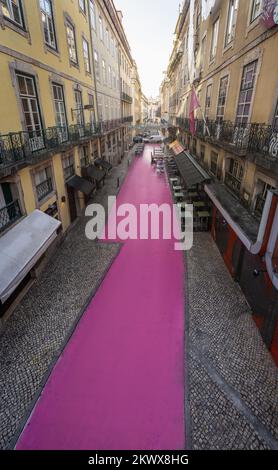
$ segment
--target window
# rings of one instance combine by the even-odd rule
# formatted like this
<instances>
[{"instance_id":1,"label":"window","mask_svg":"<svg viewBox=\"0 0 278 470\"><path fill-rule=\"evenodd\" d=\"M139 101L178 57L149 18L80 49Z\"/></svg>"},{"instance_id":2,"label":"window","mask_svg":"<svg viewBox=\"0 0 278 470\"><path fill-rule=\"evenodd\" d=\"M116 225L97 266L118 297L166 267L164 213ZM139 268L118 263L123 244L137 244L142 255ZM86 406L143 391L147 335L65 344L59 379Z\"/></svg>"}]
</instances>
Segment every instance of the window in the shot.
<instances>
[{"instance_id":1,"label":"window","mask_svg":"<svg viewBox=\"0 0 278 470\"><path fill-rule=\"evenodd\" d=\"M257 67L257 60L244 67L240 90L236 119L236 123L241 124L245 124L248 122L249 118L252 99L255 80Z\"/></svg>"},{"instance_id":2,"label":"window","mask_svg":"<svg viewBox=\"0 0 278 470\"><path fill-rule=\"evenodd\" d=\"M209 115L211 104L211 100L212 88L212 84L211 84L207 86L206 98L205 107L205 113L206 119Z\"/></svg>"},{"instance_id":3,"label":"window","mask_svg":"<svg viewBox=\"0 0 278 470\"><path fill-rule=\"evenodd\" d=\"M252 4L251 15L250 23L251 23L256 20L256 18L260 15L261 11L261 0L252 0Z\"/></svg>"},{"instance_id":4,"label":"window","mask_svg":"<svg viewBox=\"0 0 278 470\"><path fill-rule=\"evenodd\" d=\"M100 38L103 42L104 38L103 22L103 21L101 17L99 17L99 30Z\"/></svg>"},{"instance_id":5,"label":"window","mask_svg":"<svg viewBox=\"0 0 278 470\"><path fill-rule=\"evenodd\" d=\"M200 147L200 157L202 162L204 162L205 158L205 147L206 146L202 145Z\"/></svg>"},{"instance_id":6,"label":"window","mask_svg":"<svg viewBox=\"0 0 278 470\"><path fill-rule=\"evenodd\" d=\"M80 150L80 164L81 168L83 168L89 165L89 156L88 147L86 146L82 146Z\"/></svg>"},{"instance_id":7,"label":"window","mask_svg":"<svg viewBox=\"0 0 278 470\"><path fill-rule=\"evenodd\" d=\"M243 167L237 160L231 159L230 158L229 168L225 176L225 182L231 189L237 193L241 192L240 191L241 185L243 178L244 171Z\"/></svg>"},{"instance_id":8,"label":"window","mask_svg":"<svg viewBox=\"0 0 278 470\"><path fill-rule=\"evenodd\" d=\"M278 102L277 100L277 104L275 113L273 123L273 130L277 132L278 132Z\"/></svg>"},{"instance_id":9,"label":"window","mask_svg":"<svg viewBox=\"0 0 278 470\"><path fill-rule=\"evenodd\" d=\"M218 99L217 110L216 119L218 122L222 122L224 117L224 113L226 100L227 96L228 80L228 76L224 76L226 77L221 78L220 83L219 94Z\"/></svg>"},{"instance_id":10,"label":"window","mask_svg":"<svg viewBox=\"0 0 278 470\"><path fill-rule=\"evenodd\" d=\"M108 67L108 86L111 87L112 87L112 72L110 64Z\"/></svg>"},{"instance_id":11,"label":"window","mask_svg":"<svg viewBox=\"0 0 278 470\"><path fill-rule=\"evenodd\" d=\"M73 26L72 26L68 21L66 25L66 29L68 48L69 52L70 60L72 63L76 64L78 63L77 54L76 44L75 35L75 31Z\"/></svg>"},{"instance_id":12,"label":"window","mask_svg":"<svg viewBox=\"0 0 278 470\"><path fill-rule=\"evenodd\" d=\"M106 68L106 64L104 59L102 59L102 73L103 83L106 84L107 84L107 79Z\"/></svg>"},{"instance_id":13,"label":"window","mask_svg":"<svg viewBox=\"0 0 278 470\"><path fill-rule=\"evenodd\" d=\"M5 17L12 21L18 25L23 28L25 27L23 17L23 13L22 9L21 0L0 0L4 17Z\"/></svg>"},{"instance_id":14,"label":"window","mask_svg":"<svg viewBox=\"0 0 278 470\"><path fill-rule=\"evenodd\" d=\"M95 49L94 52L94 56L95 70L96 78L100 83L100 72L99 57L98 53Z\"/></svg>"},{"instance_id":15,"label":"window","mask_svg":"<svg viewBox=\"0 0 278 470\"><path fill-rule=\"evenodd\" d=\"M68 156L63 158L62 162L63 166L64 176L65 180L67 180L73 176L75 172L74 167L74 158L72 154Z\"/></svg>"},{"instance_id":16,"label":"window","mask_svg":"<svg viewBox=\"0 0 278 470\"><path fill-rule=\"evenodd\" d=\"M88 97L89 104L92 108L89 110L90 114L90 123L93 128L95 122L94 105L94 99L93 95L89 94Z\"/></svg>"},{"instance_id":17,"label":"window","mask_svg":"<svg viewBox=\"0 0 278 470\"><path fill-rule=\"evenodd\" d=\"M102 96L99 95L98 98L98 110L99 120L102 121L103 119L103 107Z\"/></svg>"},{"instance_id":18,"label":"window","mask_svg":"<svg viewBox=\"0 0 278 470\"><path fill-rule=\"evenodd\" d=\"M52 176L51 168L50 166L36 172L34 176L36 190L38 201L40 201L53 191L53 187Z\"/></svg>"},{"instance_id":19,"label":"window","mask_svg":"<svg viewBox=\"0 0 278 470\"><path fill-rule=\"evenodd\" d=\"M85 15L86 13L86 11L85 0L79 0L79 6L81 10Z\"/></svg>"},{"instance_id":20,"label":"window","mask_svg":"<svg viewBox=\"0 0 278 470\"><path fill-rule=\"evenodd\" d=\"M76 121L78 125L83 126L84 124L83 104L82 99L82 95L81 91L77 90L75 90L74 95L75 99L75 103Z\"/></svg>"},{"instance_id":21,"label":"window","mask_svg":"<svg viewBox=\"0 0 278 470\"><path fill-rule=\"evenodd\" d=\"M17 185L5 182L6 183L0 183L0 232L6 228L21 217L22 215L18 197Z\"/></svg>"},{"instance_id":22,"label":"window","mask_svg":"<svg viewBox=\"0 0 278 470\"><path fill-rule=\"evenodd\" d=\"M91 25L94 30L96 30L96 20L95 7L94 0L90 0L89 5L90 11L90 15Z\"/></svg>"},{"instance_id":23,"label":"window","mask_svg":"<svg viewBox=\"0 0 278 470\"><path fill-rule=\"evenodd\" d=\"M49 0L40 0L40 5L42 21L43 26L44 38L46 44L52 48L56 50L57 49L55 33L54 24L53 12L52 7L52 2Z\"/></svg>"},{"instance_id":24,"label":"window","mask_svg":"<svg viewBox=\"0 0 278 470\"><path fill-rule=\"evenodd\" d=\"M259 192L257 196L255 207L255 213L260 216L261 216L263 211L266 200L267 194L269 190L273 190L275 189L272 185L268 184L262 180L259 179L257 182L257 187L259 187Z\"/></svg>"},{"instance_id":25,"label":"window","mask_svg":"<svg viewBox=\"0 0 278 470\"><path fill-rule=\"evenodd\" d=\"M91 69L90 65L89 50L89 45L88 41L84 38L82 38L83 52L84 61L85 71L89 73L90 73Z\"/></svg>"},{"instance_id":26,"label":"window","mask_svg":"<svg viewBox=\"0 0 278 470\"><path fill-rule=\"evenodd\" d=\"M205 36L204 36L201 43L201 51L200 62L201 60L200 66L200 70L203 71L204 69L204 65L206 50L206 41L207 37ZM188 76L188 71L187 74Z\"/></svg>"},{"instance_id":27,"label":"window","mask_svg":"<svg viewBox=\"0 0 278 470\"><path fill-rule=\"evenodd\" d=\"M37 94L34 79L33 77L25 75L18 73L17 76L18 85L22 108L24 116L26 129L29 134L29 141L32 151L38 150L44 148L44 143L42 133L42 127L39 106Z\"/></svg>"},{"instance_id":28,"label":"window","mask_svg":"<svg viewBox=\"0 0 278 470\"><path fill-rule=\"evenodd\" d=\"M229 5L228 18L226 34L225 41L225 46L226 46L232 42L235 36L236 21L237 17L238 5L238 0L230 0Z\"/></svg>"},{"instance_id":29,"label":"window","mask_svg":"<svg viewBox=\"0 0 278 470\"><path fill-rule=\"evenodd\" d=\"M65 105L64 98L63 88L61 85L57 84L53 84L52 86L53 92L55 112L56 119L56 123L59 128L59 137L61 142L67 141L68 136L67 131L67 122Z\"/></svg>"},{"instance_id":30,"label":"window","mask_svg":"<svg viewBox=\"0 0 278 470\"><path fill-rule=\"evenodd\" d=\"M219 26L219 18L214 22L212 32L211 46L210 59L212 60L215 58L217 49L218 34Z\"/></svg>"},{"instance_id":31,"label":"window","mask_svg":"<svg viewBox=\"0 0 278 470\"><path fill-rule=\"evenodd\" d=\"M110 49L110 45L109 40L110 42L109 36L109 32L107 28L106 27L105 34L105 40L106 46L108 50Z\"/></svg>"},{"instance_id":32,"label":"window","mask_svg":"<svg viewBox=\"0 0 278 470\"><path fill-rule=\"evenodd\" d=\"M217 168L218 158L218 154L216 152L212 151L211 152L211 163L210 168L212 173L216 176L217 176Z\"/></svg>"},{"instance_id":33,"label":"window","mask_svg":"<svg viewBox=\"0 0 278 470\"><path fill-rule=\"evenodd\" d=\"M111 43L111 53L113 57L115 54L115 47L114 38L111 34L111 41L110 39Z\"/></svg>"}]
</instances>

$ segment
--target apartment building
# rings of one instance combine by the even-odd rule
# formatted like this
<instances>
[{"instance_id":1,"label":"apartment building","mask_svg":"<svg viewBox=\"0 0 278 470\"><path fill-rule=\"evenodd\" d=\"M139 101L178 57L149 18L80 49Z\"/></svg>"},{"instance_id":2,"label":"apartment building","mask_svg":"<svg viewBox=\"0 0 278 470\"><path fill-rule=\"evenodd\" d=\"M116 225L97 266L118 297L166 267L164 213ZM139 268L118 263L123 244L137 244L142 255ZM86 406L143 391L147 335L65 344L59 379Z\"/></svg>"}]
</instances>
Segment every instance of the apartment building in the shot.
<instances>
[{"instance_id":1,"label":"apartment building","mask_svg":"<svg viewBox=\"0 0 278 470\"><path fill-rule=\"evenodd\" d=\"M148 119L152 121L153 122L159 122L160 120L161 109L160 106L160 98L158 97L155 98L151 97L148 100Z\"/></svg>"},{"instance_id":2,"label":"apartment building","mask_svg":"<svg viewBox=\"0 0 278 470\"><path fill-rule=\"evenodd\" d=\"M141 121L142 123L146 122L146 121L148 117L148 100L146 96L145 96L143 92L142 91L141 98Z\"/></svg>"},{"instance_id":3,"label":"apartment building","mask_svg":"<svg viewBox=\"0 0 278 470\"><path fill-rule=\"evenodd\" d=\"M121 103L121 108L122 118L125 125L122 129L122 153L126 152L129 148L132 141L132 131L131 127L133 120L132 112L133 108L132 87L132 78L133 60L131 54L129 45L122 26L122 12L118 11L117 13L119 21L119 37L120 41L119 46L119 65L120 81Z\"/></svg>"},{"instance_id":4,"label":"apartment building","mask_svg":"<svg viewBox=\"0 0 278 470\"><path fill-rule=\"evenodd\" d=\"M132 72L132 81L131 79L132 87L132 107L133 125L135 126L141 123L141 116L142 114L141 109L142 93L141 84L138 72L137 66L135 60L133 65Z\"/></svg>"},{"instance_id":5,"label":"apartment building","mask_svg":"<svg viewBox=\"0 0 278 470\"><path fill-rule=\"evenodd\" d=\"M212 205L211 233L217 244L231 273L240 284L254 312L254 319L260 327L265 343L278 352L278 281L277 244L278 216L277 204L278 198L278 89L277 85L278 65L275 58L278 52L278 31L274 9L275 3L262 0L215 0L208 2L197 0L185 0L177 21L174 45L167 71L167 79L169 83L169 109L170 123L178 139L195 159L196 164L204 168L210 179L210 184L205 184L204 188ZM195 113L195 132L190 132L190 101L193 88L201 105ZM167 102L167 88L164 82L161 89L164 102Z\"/></svg>"},{"instance_id":6,"label":"apartment building","mask_svg":"<svg viewBox=\"0 0 278 470\"><path fill-rule=\"evenodd\" d=\"M120 55L129 55L125 78L125 91L130 91L132 59L119 17L112 1L74 0L0 0L0 59L1 81L0 100L1 104L0 125L0 252L15 251L17 258L14 262L15 269L21 258L24 265L21 274L11 268L8 257L2 267L11 277L6 280L1 270L0 291L0 315L20 287L32 276L31 271L52 245L58 233L65 233L82 212L87 202L105 175L103 161L106 169L120 160L124 151L123 142L129 134L128 123L133 121L131 103L123 110L123 97L121 92ZM95 168L99 161L103 162L99 169Z\"/></svg>"}]
</instances>

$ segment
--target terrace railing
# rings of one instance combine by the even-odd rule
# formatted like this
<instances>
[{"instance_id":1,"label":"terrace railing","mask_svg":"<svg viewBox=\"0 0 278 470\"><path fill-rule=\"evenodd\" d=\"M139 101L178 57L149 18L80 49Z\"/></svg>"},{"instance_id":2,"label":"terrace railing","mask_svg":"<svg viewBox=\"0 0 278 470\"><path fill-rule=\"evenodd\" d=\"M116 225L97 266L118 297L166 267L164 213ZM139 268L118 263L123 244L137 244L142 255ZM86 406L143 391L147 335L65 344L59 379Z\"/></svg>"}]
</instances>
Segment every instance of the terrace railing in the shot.
<instances>
[{"instance_id":1,"label":"terrace railing","mask_svg":"<svg viewBox=\"0 0 278 470\"><path fill-rule=\"evenodd\" d=\"M237 152L245 154L250 153L263 155L272 158L278 158L278 131L276 130L270 125L251 123L246 124L234 123L230 121L224 121L220 122L216 120L207 120L206 123L202 120L195 119L195 126L196 136L202 139L210 141L215 144L226 147ZM177 126L188 132L190 131L190 120L187 118L177 118Z\"/></svg>"},{"instance_id":2,"label":"terrace railing","mask_svg":"<svg viewBox=\"0 0 278 470\"><path fill-rule=\"evenodd\" d=\"M0 135L0 170L6 168L26 163L30 163L33 157L44 152L53 151L68 144L78 142L90 137L100 134L101 130L99 125L94 125L90 124L80 125L75 125L60 127L57 126L30 132L24 131L16 133L10 133L6 135Z\"/></svg>"}]
</instances>

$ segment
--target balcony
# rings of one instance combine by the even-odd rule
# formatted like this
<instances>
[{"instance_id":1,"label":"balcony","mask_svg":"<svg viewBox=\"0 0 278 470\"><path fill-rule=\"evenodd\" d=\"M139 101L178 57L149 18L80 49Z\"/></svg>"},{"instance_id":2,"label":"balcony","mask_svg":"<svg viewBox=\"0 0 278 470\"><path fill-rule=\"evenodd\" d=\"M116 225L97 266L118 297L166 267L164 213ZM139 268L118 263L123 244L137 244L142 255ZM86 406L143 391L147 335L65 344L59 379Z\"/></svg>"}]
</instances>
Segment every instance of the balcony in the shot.
<instances>
[{"instance_id":1,"label":"balcony","mask_svg":"<svg viewBox=\"0 0 278 470\"><path fill-rule=\"evenodd\" d=\"M5 135L0 135L0 177L9 175L11 172L29 164L36 163L37 159L46 156L51 152L62 150L67 146L71 144L81 142L87 139L91 138L100 134L100 127L95 125L87 124L83 125L73 125L61 127L52 127L35 132L27 132L23 131L16 133L12 133Z\"/></svg>"},{"instance_id":2,"label":"balcony","mask_svg":"<svg viewBox=\"0 0 278 470\"><path fill-rule=\"evenodd\" d=\"M254 160L261 157L267 158L278 163L278 132L274 130L272 126L263 124L247 123L249 124L237 124L230 121L223 121L221 122L209 120L205 124L203 120L196 119L195 124L196 136L201 139L223 148L231 152L240 156L248 156L248 158ZM188 132L190 131L190 120L187 118L177 118L177 126Z\"/></svg>"},{"instance_id":3,"label":"balcony","mask_svg":"<svg viewBox=\"0 0 278 470\"><path fill-rule=\"evenodd\" d=\"M20 208L19 201L15 200L4 207L0 209L0 232L4 230L9 226L12 224L22 216L21 210Z\"/></svg>"},{"instance_id":4,"label":"balcony","mask_svg":"<svg viewBox=\"0 0 278 470\"><path fill-rule=\"evenodd\" d=\"M112 120L101 121L100 123L100 127L101 133L105 133L113 130L118 128L122 126L123 120L121 119L114 119Z\"/></svg>"},{"instance_id":5,"label":"balcony","mask_svg":"<svg viewBox=\"0 0 278 470\"><path fill-rule=\"evenodd\" d=\"M126 116L128 117L123 117L122 120L123 124L128 123L132 123L133 121L133 116Z\"/></svg>"},{"instance_id":6,"label":"balcony","mask_svg":"<svg viewBox=\"0 0 278 470\"><path fill-rule=\"evenodd\" d=\"M49 178L47 179L38 185L37 184L36 189L38 200L39 201L43 200L45 197L53 191L53 185L52 180L53 179Z\"/></svg>"},{"instance_id":7,"label":"balcony","mask_svg":"<svg viewBox=\"0 0 278 470\"><path fill-rule=\"evenodd\" d=\"M124 101L131 104L133 101L132 97L130 97L127 93L123 92L122 91L121 96L122 101Z\"/></svg>"}]
</instances>

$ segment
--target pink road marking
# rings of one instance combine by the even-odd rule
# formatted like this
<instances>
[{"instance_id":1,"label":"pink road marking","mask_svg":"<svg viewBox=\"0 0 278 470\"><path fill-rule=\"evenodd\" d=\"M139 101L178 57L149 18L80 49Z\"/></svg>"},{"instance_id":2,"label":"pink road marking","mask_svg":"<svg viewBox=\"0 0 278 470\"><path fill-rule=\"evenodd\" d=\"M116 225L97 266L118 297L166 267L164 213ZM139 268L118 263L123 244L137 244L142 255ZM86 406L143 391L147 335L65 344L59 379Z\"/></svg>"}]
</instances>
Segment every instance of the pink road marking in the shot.
<instances>
[{"instance_id":1,"label":"pink road marking","mask_svg":"<svg viewBox=\"0 0 278 470\"><path fill-rule=\"evenodd\" d=\"M185 449L184 394L184 274L183 253L175 250L173 240L133 240L125 242L119 254L87 309L54 369L17 443L16 449L44 449L144 450ZM145 150L144 157L138 157L133 164L118 196L118 203L171 203L171 196L165 178L157 175L150 166L150 145Z\"/></svg>"}]
</instances>

